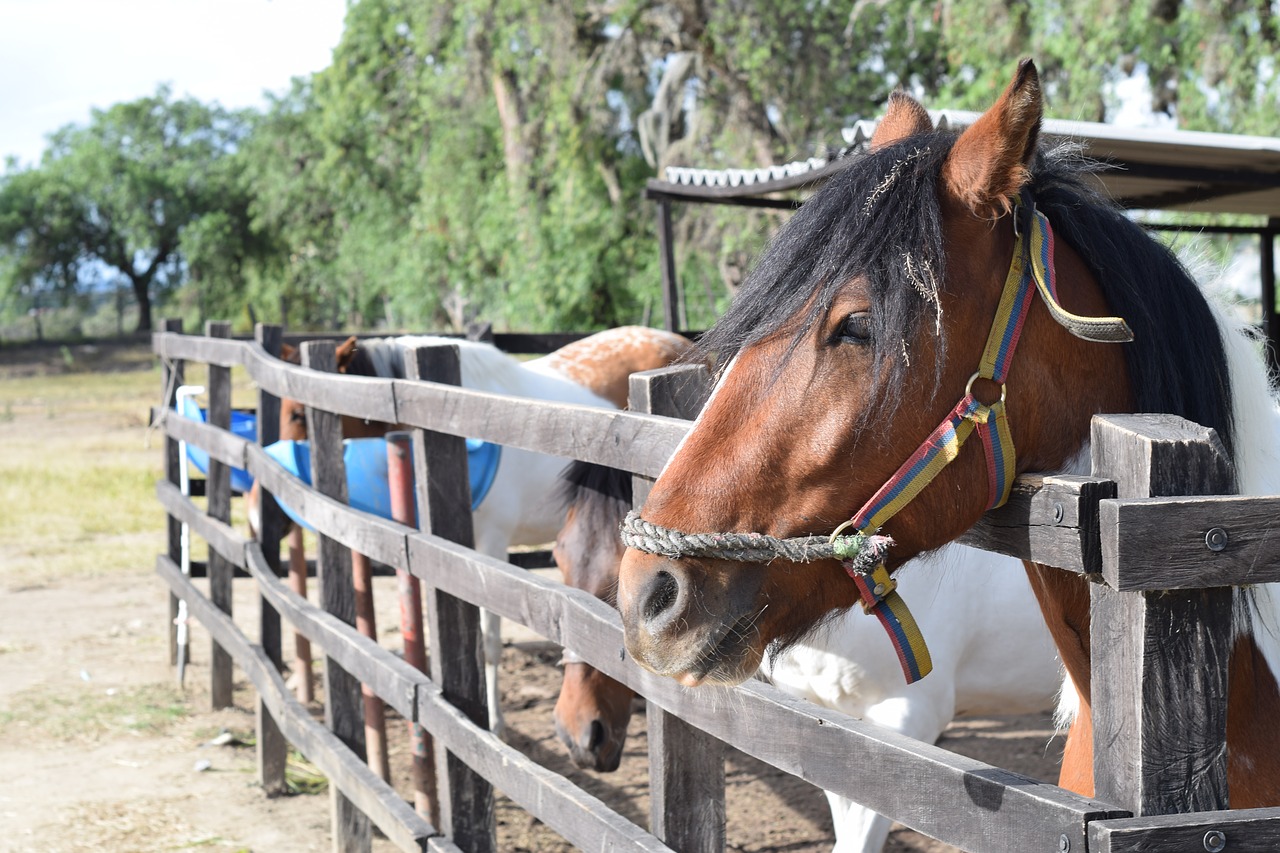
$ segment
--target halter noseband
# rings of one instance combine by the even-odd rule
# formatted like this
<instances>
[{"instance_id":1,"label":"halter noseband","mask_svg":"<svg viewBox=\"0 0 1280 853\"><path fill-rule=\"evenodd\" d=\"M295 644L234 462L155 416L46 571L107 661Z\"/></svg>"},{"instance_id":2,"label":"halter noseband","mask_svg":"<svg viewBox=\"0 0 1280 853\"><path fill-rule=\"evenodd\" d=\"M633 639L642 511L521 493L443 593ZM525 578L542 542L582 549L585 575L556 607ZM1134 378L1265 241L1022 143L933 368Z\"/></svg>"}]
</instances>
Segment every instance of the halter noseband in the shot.
<instances>
[{"instance_id":1,"label":"halter noseband","mask_svg":"<svg viewBox=\"0 0 1280 853\"><path fill-rule=\"evenodd\" d=\"M976 431L986 454L989 490L987 510L1006 503L1016 474L1015 450L1006 417L1006 378L1034 293L1039 292L1052 318L1079 339L1112 343L1132 341L1134 336L1123 319L1116 317L1085 318L1063 309L1057 296L1054 267L1054 234L1046 217L1037 210L1027 190L1014 203L1014 250L1010 267L977 372L971 376L960 401L908 459L850 520L839 526L829 539L838 546L836 553L858 589L864 611L876 615L888 633L908 683L921 679L933 669L922 633L896 589L897 584L883 564L883 550L861 547L874 533L918 495L957 457L965 441ZM633 512L623 524L623 544L657 554L636 533L638 524L646 524ZM1000 386L999 400L985 404L973 395L973 384L980 378ZM857 530L857 535L841 535L848 527ZM868 566L869 551L878 557ZM847 549L848 557L839 553L839 547ZM688 552L676 556L699 556Z\"/></svg>"}]
</instances>

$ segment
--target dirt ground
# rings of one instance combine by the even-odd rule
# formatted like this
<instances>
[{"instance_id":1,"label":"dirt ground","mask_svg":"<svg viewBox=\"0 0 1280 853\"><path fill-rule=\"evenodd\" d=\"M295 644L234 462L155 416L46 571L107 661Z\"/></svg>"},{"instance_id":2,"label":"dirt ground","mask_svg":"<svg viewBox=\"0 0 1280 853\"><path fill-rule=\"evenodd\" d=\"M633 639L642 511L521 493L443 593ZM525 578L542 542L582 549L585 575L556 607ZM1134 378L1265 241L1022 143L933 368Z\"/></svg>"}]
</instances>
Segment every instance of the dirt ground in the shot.
<instances>
[{"instance_id":1,"label":"dirt ground","mask_svg":"<svg viewBox=\"0 0 1280 853\"><path fill-rule=\"evenodd\" d=\"M0 851L149 851L209 848L285 852L329 850L327 794L304 794L269 800L254 785L252 695L239 679L235 709L208 711L208 637L193 629L193 659L181 692L167 663L164 590L156 577L144 572L120 579L75 579L40 587L6 589L0 600L0 767ZM621 768L612 775L574 769L553 731L552 710L559 687L558 647L515 630L504 652L502 690L512 744L643 825L648 810L645 717L636 714ZM834 840L825 800L816 788L734 751L727 762L728 850L806 853L829 850ZM1031 776L1054 779L1061 746L1046 717L978 718L958 722L944 735L943 746ZM568 843L505 799L499 799L500 850L545 853L573 850ZM402 721L394 720L389 735L398 790L408 792L408 746ZM888 850L939 852L952 849L900 827L891 838ZM379 579L381 626L387 646L397 648L391 580ZM236 610L240 624L252 624L257 611L251 581L236 581ZM391 850L385 840L374 849Z\"/></svg>"}]
</instances>

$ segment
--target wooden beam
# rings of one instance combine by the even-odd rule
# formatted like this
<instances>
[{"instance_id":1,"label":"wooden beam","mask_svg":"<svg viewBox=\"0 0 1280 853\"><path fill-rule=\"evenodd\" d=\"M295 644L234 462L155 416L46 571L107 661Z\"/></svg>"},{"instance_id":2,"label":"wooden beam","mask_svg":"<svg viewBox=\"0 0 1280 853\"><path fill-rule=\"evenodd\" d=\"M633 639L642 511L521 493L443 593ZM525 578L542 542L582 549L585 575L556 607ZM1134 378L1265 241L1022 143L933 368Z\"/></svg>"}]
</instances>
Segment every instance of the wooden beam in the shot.
<instances>
[{"instance_id":1,"label":"wooden beam","mask_svg":"<svg viewBox=\"0 0 1280 853\"><path fill-rule=\"evenodd\" d=\"M489 728L479 608L428 583L425 591L431 673L443 696L477 727ZM463 437L420 429L413 433L413 455L419 520L423 530L469 548L474 546L468 466ZM451 750L437 750L437 780L442 830L461 847L479 853L497 850L493 787ZM461 383L460 356L455 344L412 349L404 355L408 379L456 385Z\"/></svg>"},{"instance_id":2,"label":"wooden beam","mask_svg":"<svg viewBox=\"0 0 1280 853\"><path fill-rule=\"evenodd\" d=\"M347 482L343 457L341 418L336 414L307 405L306 415L311 455L313 485L317 491L339 503L347 503ZM360 684L333 656L325 655L325 721L328 728L362 761L366 759ZM348 625L355 624L355 604L351 573L350 550L322 531L318 536L318 562L321 588L320 597L323 609ZM371 848L369 820L337 787L331 789L331 804L335 850L339 853L367 853ZM335 372L337 368L334 343L326 342L303 343L301 350L302 365L315 371Z\"/></svg>"},{"instance_id":3,"label":"wooden beam","mask_svg":"<svg viewBox=\"0 0 1280 853\"><path fill-rule=\"evenodd\" d=\"M1280 808L1260 808L1175 815L1115 819L1093 822L1089 828L1089 853L1184 853L1188 851L1218 853L1248 853L1280 850Z\"/></svg>"},{"instance_id":4,"label":"wooden beam","mask_svg":"<svg viewBox=\"0 0 1280 853\"><path fill-rule=\"evenodd\" d=\"M257 753L259 782L269 797L286 793L285 774L289 744L260 696L256 710ZM259 529L257 533L266 568L275 578L281 576L280 546L286 523L285 517L268 489L259 489ZM264 596L259 594L259 642L265 655L278 672L284 669L281 621L278 612ZM258 445L265 447L275 442L279 435L280 399L259 386L256 419ZM283 329L278 325L256 324L255 340L269 354L279 358Z\"/></svg>"},{"instance_id":5,"label":"wooden beam","mask_svg":"<svg viewBox=\"0 0 1280 853\"><path fill-rule=\"evenodd\" d=\"M394 380L398 423L457 436L464 436L568 458L576 458L655 477L688 431L688 424L676 419L565 403L519 400L520 417L511 417L515 403L510 396L431 383Z\"/></svg>"},{"instance_id":6,"label":"wooden beam","mask_svg":"<svg viewBox=\"0 0 1280 853\"><path fill-rule=\"evenodd\" d=\"M185 368L183 360L161 356L161 403L167 423L169 413L174 410L177 388L184 383ZM165 437L163 464L165 480L176 487L180 482L180 465L187 463L179 457L179 442L171 437ZM178 597L170 592L168 629L170 666L178 666L180 653L177 636L177 621L179 617ZM177 564L181 564L181 523L171 516L167 520L168 557ZM162 321L162 332L174 335L182 335L182 319L169 318ZM190 657L185 648L180 652Z\"/></svg>"},{"instance_id":7,"label":"wooden beam","mask_svg":"<svg viewBox=\"0 0 1280 853\"><path fill-rule=\"evenodd\" d=\"M230 367L210 363L208 367L207 391L209 400L207 422L210 427L222 430L230 430L231 402ZM214 457L210 457L206 480L207 512L210 517L225 523L230 521L231 488L230 483L230 466ZM233 663L231 658L215 640L212 644L210 664L211 704L215 710L232 706L233 699ZM231 564L215 551L209 555L209 581L210 597L214 604L230 616L232 612L232 590L233 570ZM230 323L209 321L205 326L206 337L222 339L230 336Z\"/></svg>"},{"instance_id":8,"label":"wooden beam","mask_svg":"<svg viewBox=\"0 0 1280 853\"><path fill-rule=\"evenodd\" d=\"M650 829L656 836L675 849L692 853L721 853L725 844L725 751L723 742L652 704L647 710L650 782ZM635 373L630 377L629 406L632 410L688 419L697 417L711 392L710 376L705 365L687 365ZM635 504L640 507L648 494L648 481L637 477L632 489Z\"/></svg>"},{"instance_id":9,"label":"wooden beam","mask_svg":"<svg viewBox=\"0 0 1280 853\"><path fill-rule=\"evenodd\" d=\"M1280 515L1280 497L1213 496L1148 498L1103 501L1100 508L1104 579L1113 589L1189 589L1280 582L1280 537L1274 527Z\"/></svg>"},{"instance_id":10,"label":"wooden beam","mask_svg":"<svg viewBox=\"0 0 1280 853\"><path fill-rule=\"evenodd\" d=\"M989 511L959 541L965 544L1045 565L1088 574L1101 572L1102 562L1098 518L1100 502L1115 495L1115 484L1107 480L1093 478L1061 475L1040 477L1032 475L1019 477L1014 482L1009 501L1002 507Z\"/></svg>"},{"instance_id":11,"label":"wooden beam","mask_svg":"<svg viewBox=\"0 0 1280 853\"><path fill-rule=\"evenodd\" d=\"M1096 796L1144 816L1227 808L1226 737L1229 655L1233 643L1232 588L1219 588L1185 591L1121 591L1093 583L1091 623L1092 668L1091 687ZM1094 475L1115 480L1120 498L1196 494L1230 494L1235 489L1232 466L1215 432L1170 415L1110 415L1094 417L1091 448Z\"/></svg>"}]
</instances>

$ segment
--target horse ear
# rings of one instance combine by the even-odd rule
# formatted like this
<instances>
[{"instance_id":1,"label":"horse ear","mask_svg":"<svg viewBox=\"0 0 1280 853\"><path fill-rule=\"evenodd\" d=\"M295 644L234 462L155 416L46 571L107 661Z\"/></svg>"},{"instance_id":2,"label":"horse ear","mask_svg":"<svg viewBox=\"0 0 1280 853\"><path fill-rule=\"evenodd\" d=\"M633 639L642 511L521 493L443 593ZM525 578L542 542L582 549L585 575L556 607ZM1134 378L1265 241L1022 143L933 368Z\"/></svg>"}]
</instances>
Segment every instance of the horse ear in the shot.
<instances>
[{"instance_id":1,"label":"horse ear","mask_svg":"<svg viewBox=\"0 0 1280 853\"><path fill-rule=\"evenodd\" d=\"M899 89L892 93L887 104L885 116L879 121L870 141L869 148L874 150L910 137L932 131L933 124L926 110L906 92Z\"/></svg>"},{"instance_id":2,"label":"horse ear","mask_svg":"<svg viewBox=\"0 0 1280 853\"><path fill-rule=\"evenodd\" d=\"M352 336L337 347L335 352L337 368L338 372L345 372L351 361L354 357L357 350L357 340L356 336Z\"/></svg>"},{"instance_id":3,"label":"horse ear","mask_svg":"<svg viewBox=\"0 0 1280 853\"><path fill-rule=\"evenodd\" d=\"M1012 200L1029 179L1042 117L1042 92L1036 68L1029 58L1020 63L1014 79L998 101L957 139L942 169L943 186L950 194L981 218L995 218L1010 210Z\"/></svg>"},{"instance_id":4,"label":"horse ear","mask_svg":"<svg viewBox=\"0 0 1280 853\"><path fill-rule=\"evenodd\" d=\"M298 363L298 352L297 348L287 343L282 343L279 358L284 361L292 363Z\"/></svg>"}]
</instances>

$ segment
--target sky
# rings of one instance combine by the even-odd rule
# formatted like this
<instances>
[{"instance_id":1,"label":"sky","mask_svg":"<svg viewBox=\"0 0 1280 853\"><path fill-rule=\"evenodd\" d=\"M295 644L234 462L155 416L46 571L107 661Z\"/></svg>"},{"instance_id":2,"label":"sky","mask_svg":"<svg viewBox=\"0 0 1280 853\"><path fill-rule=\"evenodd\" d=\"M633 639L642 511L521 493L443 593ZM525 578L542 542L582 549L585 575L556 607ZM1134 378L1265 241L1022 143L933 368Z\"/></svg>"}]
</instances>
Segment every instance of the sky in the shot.
<instances>
[{"instance_id":1,"label":"sky","mask_svg":"<svg viewBox=\"0 0 1280 853\"><path fill-rule=\"evenodd\" d=\"M292 78L326 68L341 35L347 0L0 0L0 161L15 155L24 166L37 163L49 133L67 124L87 124L92 110L153 94L160 83L171 83L175 98L189 96L231 108L263 106L263 91L286 91Z\"/></svg>"}]
</instances>

